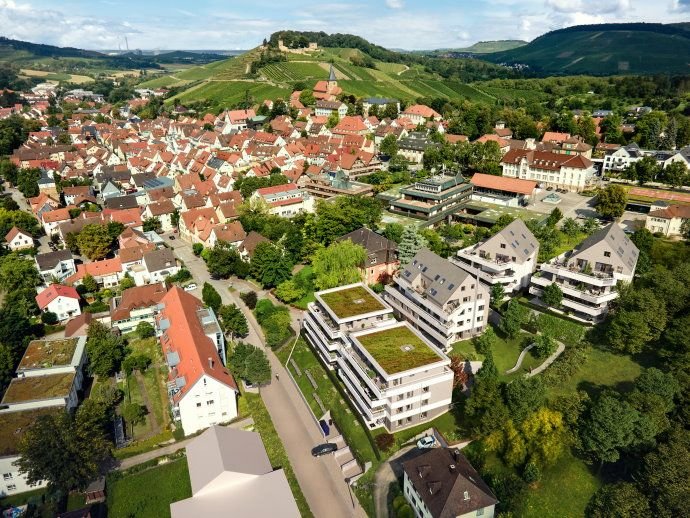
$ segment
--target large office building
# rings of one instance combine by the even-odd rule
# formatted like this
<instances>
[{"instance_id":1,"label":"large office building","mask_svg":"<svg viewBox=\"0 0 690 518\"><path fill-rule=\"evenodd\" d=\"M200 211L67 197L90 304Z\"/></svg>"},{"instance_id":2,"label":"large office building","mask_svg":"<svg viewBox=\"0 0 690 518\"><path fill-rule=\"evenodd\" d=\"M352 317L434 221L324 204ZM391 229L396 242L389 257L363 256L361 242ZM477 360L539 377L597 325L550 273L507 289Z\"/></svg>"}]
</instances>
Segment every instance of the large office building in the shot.
<instances>
[{"instance_id":1,"label":"large office building","mask_svg":"<svg viewBox=\"0 0 690 518\"><path fill-rule=\"evenodd\" d=\"M354 405L371 429L382 426L392 432L429 421L448 411L451 403L453 376L449 358L421 334L406 322L397 322L390 307L364 284L353 284L315 293L315 301L309 305L304 321L305 336L326 363L336 369L346 388Z\"/></svg>"}]
</instances>

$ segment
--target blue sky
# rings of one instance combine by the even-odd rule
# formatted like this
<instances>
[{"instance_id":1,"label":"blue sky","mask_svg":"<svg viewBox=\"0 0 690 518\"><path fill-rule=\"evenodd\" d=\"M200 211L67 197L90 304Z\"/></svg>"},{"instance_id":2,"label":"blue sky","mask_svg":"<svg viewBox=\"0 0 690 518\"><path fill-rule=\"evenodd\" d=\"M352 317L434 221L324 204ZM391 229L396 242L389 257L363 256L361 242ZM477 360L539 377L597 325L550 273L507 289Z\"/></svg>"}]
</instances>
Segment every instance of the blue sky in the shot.
<instances>
[{"instance_id":1,"label":"blue sky","mask_svg":"<svg viewBox=\"0 0 690 518\"><path fill-rule=\"evenodd\" d=\"M549 30L586 23L646 21L651 22L690 21L690 0L380 0L282 0L278 1L258 0L241 1L235 0L61 0L0 0L0 35L36 42L93 49L117 49L127 36L131 48L154 49L244 49L254 47L272 32L283 29L352 33L389 48L422 49L465 46L481 40L506 39L532 39Z\"/></svg>"}]
</instances>

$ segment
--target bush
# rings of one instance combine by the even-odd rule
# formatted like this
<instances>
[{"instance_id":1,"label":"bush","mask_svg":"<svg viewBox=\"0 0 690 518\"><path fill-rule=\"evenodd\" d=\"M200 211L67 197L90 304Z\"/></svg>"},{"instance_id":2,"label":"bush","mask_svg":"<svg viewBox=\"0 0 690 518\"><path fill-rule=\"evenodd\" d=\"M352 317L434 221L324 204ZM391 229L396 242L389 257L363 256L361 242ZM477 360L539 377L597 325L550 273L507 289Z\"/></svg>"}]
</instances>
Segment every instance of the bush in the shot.
<instances>
[{"instance_id":1,"label":"bush","mask_svg":"<svg viewBox=\"0 0 690 518\"><path fill-rule=\"evenodd\" d=\"M523 479L529 484L537 482L541 479L542 474L537 464L533 462L528 462L525 466L523 472Z\"/></svg>"},{"instance_id":2,"label":"bush","mask_svg":"<svg viewBox=\"0 0 690 518\"><path fill-rule=\"evenodd\" d=\"M284 306L274 306L267 298L257 302L254 312L258 322L263 329L267 345L272 348L277 348L281 346L292 336L291 319L288 308Z\"/></svg>"},{"instance_id":3,"label":"bush","mask_svg":"<svg viewBox=\"0 0 690 518\"><path fill-rule=\"evenodd\" d=\"M395 438L393 434L387 433L383 433L375 437L375 441L378 448L383 451L388 451L393 447L395 443Z\"/></svg>"},{"instance_id":4,"label":"bush","mask_svg":"<svg viewBox=\"0 0 690 518\"><path fill-rule=\"evenodd\" d=\"M136 330L137 336L141 339L152 337L155 335L155 330L153 326L148 322L142 321L137 325Z\"/></svg>"},{"instance_id":5,"label":"bush","mask_svg":"<svg viewBox=\"0 0 690 518\"><path fill-rule=\"evenodd\" d=\"M534 349L536 356L540 359L544 359L550 356L555 351L557 347L556 343L553 338L546 334L542 334L537 336L534 343L535 343Z\"/></svg>"},{"instance_id":6,"label":"bush","mask_svg":"<svg viewBox=\"0 0 690 518\"><path fill-rule=\"evenodd\" d=\"M217 291L212 285L207 282L204 282L202 290L202 300L206 306L210 308L217 314L222 304L222 300L220 295Z\"/></svg>"},{"instance_id":7,"label":"bush","mask_svg":"<svg viewBox=\"0 0 690 518\"><path fill-rule=\"evenodd\" d=\"M194 243L192 247L192 250L195 256L199 256L203 252L204 248L202 244L200 243Z\"/></svg>"},{"instance_id":8,"label":"bush","mask_svg":"<svg viewBox=\"0 0 690 518\"><path fill-rule=\"evenodd\" d=\"M47 325L55 325L58 323L58 319L57 315L53 312L48 311L41 314L41 322Z\"/></svg>"},{"instance_id":9,"label":"bush","mask_svg":"<svg viewBox=\"0 0 690 518\"><path fill-rule=\"evenodd\" d=\"M93 303L87 307L85 309L86 312L92 313L96 313L108 311L110 309L108 305L108 304L98 300Z\"/></svg>"},{"instance_id":10,"label":"bush","mask_svg":"<svg viewBox=\"0 0 690 518\"><path fill-rule=\"evenodd\" d=\"M176 283L177 282L181 283L186 281L192 279L191 273L186 268L182 268L175 274L167 277L166 282L168 284Z\"/></svg>"},{"instance_id":11,"label":"bush","mask_svg":"<svg viewBox=\"0 0 690 518\"><path fill-rule=\"evenodd\" d=\"M257 304L258 298L256 292L252 291L248 291L250 292L241 293L240 296L241 299L250 310L254 310Z\"/></svg>"}]
</instances>

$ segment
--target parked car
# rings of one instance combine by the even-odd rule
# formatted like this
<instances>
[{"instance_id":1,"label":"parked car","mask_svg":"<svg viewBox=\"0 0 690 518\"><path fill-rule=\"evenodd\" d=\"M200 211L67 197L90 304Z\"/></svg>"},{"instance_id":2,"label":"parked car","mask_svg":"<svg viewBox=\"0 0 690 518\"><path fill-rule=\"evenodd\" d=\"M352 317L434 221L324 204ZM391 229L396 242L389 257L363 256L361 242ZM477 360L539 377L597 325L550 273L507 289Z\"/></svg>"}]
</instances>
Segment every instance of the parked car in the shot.
<instances>
[{"instance_id":1,"label":"parked car","mask_svg":"<svg viewBox=\"0 0 690 518\"><path fill-rule=\"evenodd\" d=\"M436 441L435 437L431 436L426 436L417 441L417 447L421 449L427 449L435 447Z\"/></svg>"},{"instance_id":2,"label":"parked car","mask_svg":"<svg viewBox=\"0 0 690 518\"><path fill-rule=\"evenodd\" d=\"M337 445L333 443L324 443L313 448L311 451L312 456L317 457L328 454L333 453L339 449Z\"/></svg>"},{"instance_id":3,"label":"parked car","mask_svg":"<svg viewBox=\"0 0 690 518\"><path fill-rule=\"evenodd\" d=\"M197 285L195 283L191 283L185 286L184 285L184 290L189 292L194 290L197 289Z\"/></svg>"},{"instance_id":4,"label":"parked car","mask_svg":"<svg viewBox=\"0 0 690 518\"><path fill-rule=\"evenodd\" d=\"M175 236L171 235L169 237L170 240L175 240Z\"/></svg>"}]
</instances>

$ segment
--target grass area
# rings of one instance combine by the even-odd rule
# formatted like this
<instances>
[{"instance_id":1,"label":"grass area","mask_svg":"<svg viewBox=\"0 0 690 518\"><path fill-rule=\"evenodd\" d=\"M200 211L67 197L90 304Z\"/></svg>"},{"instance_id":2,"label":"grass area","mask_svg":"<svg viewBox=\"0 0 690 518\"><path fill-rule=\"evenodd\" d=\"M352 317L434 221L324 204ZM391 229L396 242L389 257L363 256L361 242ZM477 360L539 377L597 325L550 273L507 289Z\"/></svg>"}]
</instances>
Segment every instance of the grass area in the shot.
<instances>
[{"instance_id":1,"label":"grass area","mask_svg":"<svg viewBox=\"0 0 690 518\"><path fill-rule=\"evenodd\" d=\"M192 496L191 486L186 458L181 458L161 465L143 470L128 473L112 472L107 476L107 506L109 518L141 516L162 517L170 516L170 503L188 498Z\"/></svg>"},{"instance_id":2,"label":"grass area","mask_svg":"<svg viewBox=\"0 0 690 518\"><path fill-rule=\"evenodd\" d=\"M245 92L249 91L250 95L258 102L268 99L287 98L290 93L289 89L270 85L266 83L255 83L243 81L231 81L219 80L205 83L196 88L192 88L175 97L182 103L203 99L207 99L213 102L214 105L221 106L232 105L242 100L245 96Z\"/></svg>"},{"instance_id":3,"label":"grass area","mask_svg":"<svg viewBox=\"0 0 690 518\"><path fill-rule=\"evenodd\" d=\"M387 374L393 374L421 367L441 361L441 357L423 340L407 326L402 325L374 332L370 332L353 338L362 345Z\"/></svg>"},{"instance_id":4,"label":"grass area","mask_svg":"<svg viewBox=\"0 0 690 518\"><path fill-rule=\"evenodd\" d=\"M271 463L274 468L282 468L285 473L298 507L302 517L308 518L313 516L299 485L283 445L277 433L266 408L259 395L246 393L242 396L247 400L248 408L254 420L255 426L255 430L259 433L261 437Z\"/></svg>"},{"instance_id":5,"label":"grass area","mask_svg":"<svg viewBox=\"0 0 690 518\"><path fill-rule=\"evenodd\" d=\"M461 439L460 425L457 414L451 411L441 415L432 421L394 433L396 448L392 449L390 453L401 448L404 445L411 442L415 437L432 427L436 429L448 440L452 442ZM384 433L388 433L382 428L373 431L375 436Z\"/></svg>"},{"instance_id":6,"label":"grass area","mask_svg":"<svg viewBox=\"0 0 690 518\"><path fill-rule=\"evenodd\" d=\"M558 246L554 249L553 253L544 258L540 258L540 261L544 261L549 260L571 250L581 243L585 239L589 236L581 232L574 236L569 236L562 232L558 231L560 238L560 242Z\"/></svg>"},{"instance_id":7,"label":"grass area","mask_svg":"<svg viewBox=\"0 0 690 518\"><path fill-rule=\"evenodd\" d=\"M345 289L340 289L326 293L321 293L319 296L324 303L333 311L338 318L344 319L385 309L385 307L377 298L372 295L370 291L362 286L356 286Z\"/></svg>"}]
</instances>

